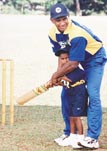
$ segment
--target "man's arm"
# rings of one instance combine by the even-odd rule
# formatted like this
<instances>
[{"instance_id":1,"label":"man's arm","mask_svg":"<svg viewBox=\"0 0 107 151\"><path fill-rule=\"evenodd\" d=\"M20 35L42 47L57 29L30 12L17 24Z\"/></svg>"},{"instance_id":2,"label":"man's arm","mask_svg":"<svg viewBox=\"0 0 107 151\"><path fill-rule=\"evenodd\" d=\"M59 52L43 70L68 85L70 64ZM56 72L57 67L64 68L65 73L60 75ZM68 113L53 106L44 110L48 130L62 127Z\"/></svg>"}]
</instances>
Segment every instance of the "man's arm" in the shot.
<instances>
[{"instance_id":1,"label":"man's arm","mask_svg":"<svg viewBox=\"0 0 107 151\"><path fill-rule=\"evenodd\" d=\"M58 57L58 65L57 69L58 71L61 67L62 68L63 65L61 61L60 62L60 57Z\"/></svg>"},{"instance_id":2,"label":"man's arm","mask_svg":"<svg viewBox=\"0 0 107 151\"><path fill-rule=\"evenodd\" d=\"M79 63L80 62L74 61L68 61L68 62L61 67L62 68L59 67L57 71L54 73L53 74L51 78L52 85L57 85L57 84L59 81L59 79L68 73L72 71L76 68L78 67ZM70 82L70 81L69 80L69 82Z\"/></svg>"}]
</instances>

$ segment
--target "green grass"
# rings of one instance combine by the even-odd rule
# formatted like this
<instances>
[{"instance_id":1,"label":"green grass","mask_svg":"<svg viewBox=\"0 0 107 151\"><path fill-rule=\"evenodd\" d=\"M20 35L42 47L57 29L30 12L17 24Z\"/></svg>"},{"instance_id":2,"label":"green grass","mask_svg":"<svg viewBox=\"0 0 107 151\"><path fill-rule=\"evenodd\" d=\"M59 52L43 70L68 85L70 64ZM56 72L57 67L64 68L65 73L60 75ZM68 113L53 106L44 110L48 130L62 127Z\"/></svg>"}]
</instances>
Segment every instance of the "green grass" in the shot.
<instances>
[{"instance_id":1,"label":"green grass","mask_svg":"<svg viewBox=\"0 0 107 151\"><path fill-rule=\"evenodd\" d=\"M0 122L0 151L48 151L70 151L74 150L70 147L63 147L59 146L53 141L54 139L62 134L64 126L64 123L62 119L60 107L44 106L15 106L15 121L13 126L9 126L9 108L7 105L6 110L7 110L6 117L6 125L2 126ZM101 135L99 139L100 145L100 149L97 151L106 151L107 149L107 108L103 108L103 124L102 131ZM86 130L86 119L83 119L83 121L85 132ZM1 115L0 113L0 117L1 119ZM1 110L1 105L0 108Z\"/></svg>"}]
</instances>

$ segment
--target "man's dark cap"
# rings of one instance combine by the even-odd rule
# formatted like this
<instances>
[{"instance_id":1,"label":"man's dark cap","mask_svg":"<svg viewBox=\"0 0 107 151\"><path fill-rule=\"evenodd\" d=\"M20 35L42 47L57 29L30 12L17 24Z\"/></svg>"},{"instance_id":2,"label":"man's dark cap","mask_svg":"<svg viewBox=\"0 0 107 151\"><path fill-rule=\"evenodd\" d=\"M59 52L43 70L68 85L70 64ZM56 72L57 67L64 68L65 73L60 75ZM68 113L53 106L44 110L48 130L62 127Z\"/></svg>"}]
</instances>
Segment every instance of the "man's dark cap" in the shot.
<instances>
[{"instance_id":1,"label":"man's dark cap","mask_svg":"<svg viewBox=\"0 0 107 151\"><path fill-rule=\"evenodd\" d=\"M60 17L64 17L69 16L69 13L67 7L60 3L56 3L56 4L51 6L50 11L50 18L55 19Z\"/></svg>"}]
</instances>

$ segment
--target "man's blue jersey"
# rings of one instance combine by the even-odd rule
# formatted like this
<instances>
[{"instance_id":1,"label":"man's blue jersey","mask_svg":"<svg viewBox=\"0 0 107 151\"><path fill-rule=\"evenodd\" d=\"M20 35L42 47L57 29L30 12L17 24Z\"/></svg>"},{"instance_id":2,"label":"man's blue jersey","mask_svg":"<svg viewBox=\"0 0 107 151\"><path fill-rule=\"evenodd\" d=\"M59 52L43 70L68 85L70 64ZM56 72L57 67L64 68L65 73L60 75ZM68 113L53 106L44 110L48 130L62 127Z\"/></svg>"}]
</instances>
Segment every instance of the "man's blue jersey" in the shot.
<instances>
[{"instance_id":1,"label":"man's blue jersey","mask_svg":"<svg viewBox=\"0 0 107 151\"><path fill-rule=\"evenodd\" d=\"M49 34L49 38L52 44L53 51L57 56L58 51L62 50L67 51L69 51L69 59L72 61L76 61L83 62L89 60L93 55L97 53L99 49L103 46L102 41L95 35L86 27L82 25L81 25L76 22L72 20L73 21L70 21L68 26L64 33L60 33L57 29L55 25L50 29Z\"/></svg>"}]
</instances>

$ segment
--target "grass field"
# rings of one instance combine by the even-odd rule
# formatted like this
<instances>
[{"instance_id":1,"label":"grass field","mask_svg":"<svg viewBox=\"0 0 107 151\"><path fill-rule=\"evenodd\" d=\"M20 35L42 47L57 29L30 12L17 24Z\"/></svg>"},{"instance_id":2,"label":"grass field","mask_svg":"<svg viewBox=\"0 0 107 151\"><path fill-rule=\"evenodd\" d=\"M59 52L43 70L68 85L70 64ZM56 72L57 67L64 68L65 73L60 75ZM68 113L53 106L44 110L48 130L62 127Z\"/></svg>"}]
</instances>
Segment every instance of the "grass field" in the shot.
<instances>
[{"instance_id":1,"label":"grass field","mask_svg":"<svg viewBox=\"0 0 107 151\"><path fill-rule=\"evenodd\" d=\"M16 106L15 109L15 122L13 126L9 126L9 109L7 105L7 123L4 127L0 125L0 151L48 151L71 151L74 150L70 147L64 147L58 146L55 142L54 144L54 139L62 134L63 128L64 127L61 115L60 107L45 106L41 106L37 105L38 106ZM103 108L103 123L102 132L99 140L100 144L100 149L97 150L100 151L107 151L107 108ZM86 120L84 117L83 121L84 127L84 131L86 131ZM1 110L1 105L0 108ZM0 117L1 119L1 114ZM85 150L87 149L82 149Z\"/></svg>"}]
</instances>

